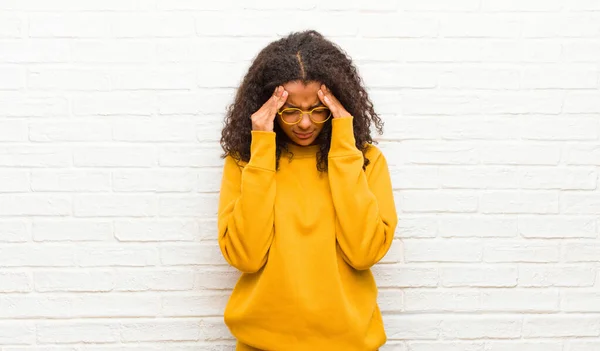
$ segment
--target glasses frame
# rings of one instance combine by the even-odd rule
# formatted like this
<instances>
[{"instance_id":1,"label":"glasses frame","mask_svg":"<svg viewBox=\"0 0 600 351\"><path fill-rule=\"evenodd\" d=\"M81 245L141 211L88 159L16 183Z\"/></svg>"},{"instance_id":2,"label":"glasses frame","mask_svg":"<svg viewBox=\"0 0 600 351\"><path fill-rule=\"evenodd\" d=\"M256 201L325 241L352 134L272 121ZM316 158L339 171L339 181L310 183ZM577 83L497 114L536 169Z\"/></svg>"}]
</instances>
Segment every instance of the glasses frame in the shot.
<instances>
[{"instance_id":1,"label":"glasses frame","mask_svg":"<svg viewBox=\"0 0 600 351\"><path fill-rule=\"evenodd\" d=\"M324 106L318 106L309 111L305 111L299 108L286 108L279 111L276 113L279 115L282 122L288 125L294 125L299 123L302 121L304 114L308 114L309 117L312 122L317 124L321 124L326 122L331 118L332 114L331 110L328 107ZM300 111L301 115L298 121L292 123L285 121L282 115L285 110L296 110ZM330 112L328 116L325 120L321 121L315 121L312 117L312 113L316 110L321 110L319 109L324 109Z\"/></svg>"}]
</instances>

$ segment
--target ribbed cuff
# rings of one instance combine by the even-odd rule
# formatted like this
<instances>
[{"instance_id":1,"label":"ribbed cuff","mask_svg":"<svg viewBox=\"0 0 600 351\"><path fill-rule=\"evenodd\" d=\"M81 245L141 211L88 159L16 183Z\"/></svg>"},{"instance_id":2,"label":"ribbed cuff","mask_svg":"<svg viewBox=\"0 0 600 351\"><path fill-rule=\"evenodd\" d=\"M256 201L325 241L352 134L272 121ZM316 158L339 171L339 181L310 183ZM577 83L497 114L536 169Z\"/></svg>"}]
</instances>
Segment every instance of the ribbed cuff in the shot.
<instances>
[{"instance_id":1,"label":"ribbed cuff","mask_svg":"<svg viewBox=\"0 0 600 351\"><path fill-rule=\"evenodd\" d=\"M275 171L276 165L276 133L269 131L251 131L251 152L250 159L248 163L248 166L260 168Z\"/></svg>"},{"instance_id":2,"label":"ribbed cuff","mask_svg":"<svg viewBox=\"0 0 600 351\"><path fill-rule=\"evenodd\" d=\"M331 144L329 153L329 157L352 155L357 154L361 154L361 151L356 148L353 127L353 117L346 117L336 118L332 120L332 133Z\"/></svg>"}]
</instances>

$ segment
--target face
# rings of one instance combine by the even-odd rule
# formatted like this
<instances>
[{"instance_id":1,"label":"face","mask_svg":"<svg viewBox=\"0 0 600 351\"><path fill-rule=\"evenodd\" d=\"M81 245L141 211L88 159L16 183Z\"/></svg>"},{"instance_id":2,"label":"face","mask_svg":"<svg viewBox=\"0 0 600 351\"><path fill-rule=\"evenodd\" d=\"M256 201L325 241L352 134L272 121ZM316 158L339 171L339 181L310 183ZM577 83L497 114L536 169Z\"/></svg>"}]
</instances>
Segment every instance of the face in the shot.
<instances>
[{"instance_id":1,"label":"face","mask_svg":"<svg viewBox=\"0 0 600 351\"><path fill-rule=\"evenodd\" d=\"M306 84L299 81L285 83L283 86L288 93L286 102L281 109L292 107L299 108L305 111L309 111L314 108L320 106L324 106L320 100L317 94L321 84L320 82L310 82ZM314 144L325 123L316 124L309 118L308 114L304 114L301 121L294 125L289 125L281 121L279 116L276 117L278 124L292 142L301 146L306 146Z\"/></svg>"}]
</instances>

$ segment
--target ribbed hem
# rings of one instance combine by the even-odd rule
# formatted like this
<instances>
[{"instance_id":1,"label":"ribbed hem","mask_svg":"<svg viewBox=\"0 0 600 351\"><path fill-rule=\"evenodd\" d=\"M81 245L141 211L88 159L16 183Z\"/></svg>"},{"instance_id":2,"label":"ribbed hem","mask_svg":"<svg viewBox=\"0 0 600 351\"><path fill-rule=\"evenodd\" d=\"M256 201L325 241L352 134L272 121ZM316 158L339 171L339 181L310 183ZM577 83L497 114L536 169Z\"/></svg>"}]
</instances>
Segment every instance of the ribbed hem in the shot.
<instances>
[{"instance_id":1,"label":"ribbed hem","mask_svg":"<svg viewBox=\"0 0 600 351\"><path fill-rule=\"evenodd\" d=\"M276 133L268 131L251 131L251 154L248 166L275 171L276 165Z\"/></svg>"},{"instance_id":2,"label":"ribbed hem","mask_svg":"<svg viewBox=\"0 0 600 351\"><path fill-rule=\"evenodd\" d=\"M360 150L356 148L353 127L353 117L346 117L336 118L332 120L332 132L331 145L329 153L329 157L343 156L361 154Z\"/></svg>"}]
</instances>

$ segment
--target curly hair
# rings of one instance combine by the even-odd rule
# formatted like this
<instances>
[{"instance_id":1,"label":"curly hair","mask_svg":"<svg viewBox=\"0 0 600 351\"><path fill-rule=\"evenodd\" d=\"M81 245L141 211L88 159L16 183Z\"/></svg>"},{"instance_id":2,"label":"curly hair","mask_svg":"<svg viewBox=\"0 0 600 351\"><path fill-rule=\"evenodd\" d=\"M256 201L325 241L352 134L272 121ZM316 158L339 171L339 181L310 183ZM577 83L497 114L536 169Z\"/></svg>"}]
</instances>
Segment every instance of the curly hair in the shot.
<instances>
[{"instance_id":1,"label":"curly hair","mask_svg":"<svg viewBox=\"0 0 600 351\"><path fill-rule=\"evenodd\" d=\"M277 86L294 81L307 83L312 81L324 83L345 108L353 117L354 134L357 148L363 152L364 162L363 169L370 163L364 155L373 140L370 134L370 129L372 122L380 135L383 131L383 122L376 113L359 74L351 59L344 50L315 30L308 30L292 33L269 44L257 54L238 89L233 103L228 106L220 141L224 153L221 157L231 156L237 161L249 162L250 156L251 135L252 125L250 116L260 108L270 97ZM332 128L330 119L324 126L318 136L317 168L320 172L327 171ZM287 145L290 141L277 123L273 123L276 134L276 168L283 150L289 151Z\"/></svg>"}]
</instances>

